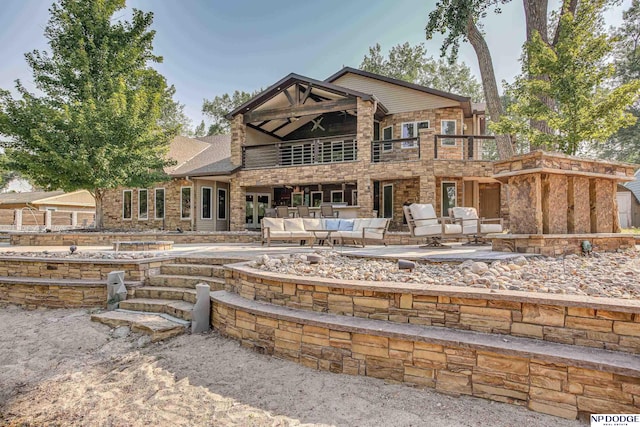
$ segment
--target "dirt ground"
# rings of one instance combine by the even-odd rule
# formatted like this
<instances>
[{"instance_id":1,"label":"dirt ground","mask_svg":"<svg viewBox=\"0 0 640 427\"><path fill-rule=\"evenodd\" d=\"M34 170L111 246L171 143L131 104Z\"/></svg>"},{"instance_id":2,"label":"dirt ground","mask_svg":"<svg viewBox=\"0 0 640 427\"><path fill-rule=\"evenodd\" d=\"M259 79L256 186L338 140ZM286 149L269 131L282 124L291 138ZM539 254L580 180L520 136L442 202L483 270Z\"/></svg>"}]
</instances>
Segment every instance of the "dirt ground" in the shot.
<instances>
[{"instance_id":1,"label":"dirt ground","mask_svg":"<svg viewBox=\"0 0 640 427\"><path fill-rule=\"evenodd\" d=\"M145 345L137 334L115 339L109 326L90 322L87 310L43 310L27 311L11 306L0 307L0 425L15 426L65 425L94 426L296 426L300 425L381 426L576 426L580 423L535 413L523 408L470 397L454 397L370 378L341 375L318 371L241 348L238 343L214 333L182 336L165 342Z\"/></svg>"}]
</instances>

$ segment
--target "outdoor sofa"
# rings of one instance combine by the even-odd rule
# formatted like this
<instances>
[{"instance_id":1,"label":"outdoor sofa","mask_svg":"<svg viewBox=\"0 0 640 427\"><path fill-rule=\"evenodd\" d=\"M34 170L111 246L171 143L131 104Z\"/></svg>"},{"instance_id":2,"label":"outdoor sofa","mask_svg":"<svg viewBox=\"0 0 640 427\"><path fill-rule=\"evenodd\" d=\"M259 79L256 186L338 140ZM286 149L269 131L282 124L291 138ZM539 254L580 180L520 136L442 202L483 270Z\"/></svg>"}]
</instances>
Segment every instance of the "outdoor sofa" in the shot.
<instances>
[{"instance_id":1,"label":"outdoor sofa","mask_svg":"<svg viewBox=\"0 0 640 427\"><path fill-rule=\"evenodd\" d=\"M367 241L378 241L386 245L384 238L389 226L389 218L360 218L350 219L328 218L274 218L264 217L261 222L261 243L270 246L272 241L308 241L314 244L315 240L325 240L330 239L339 241L341 245L346 241L352 241L365 247ZM331 234L325 232L321 230L331 230Z\"/></svg>"},{"instance_id":2,"label":"outdoor sofa","mask_svg":"<svg viewBox=\"0 0 640 427\"><path fill-rule=\"evenodd\" d=\"M477 210L472 207L455 207L450 209L450 215L455 223L460 225L462 228L462 234L469 239L469 243L477 244L482 243L483 238L488 234L503 233L503 222L502 218L482 218L478 217Z\"/></svg>"}]
</instances>

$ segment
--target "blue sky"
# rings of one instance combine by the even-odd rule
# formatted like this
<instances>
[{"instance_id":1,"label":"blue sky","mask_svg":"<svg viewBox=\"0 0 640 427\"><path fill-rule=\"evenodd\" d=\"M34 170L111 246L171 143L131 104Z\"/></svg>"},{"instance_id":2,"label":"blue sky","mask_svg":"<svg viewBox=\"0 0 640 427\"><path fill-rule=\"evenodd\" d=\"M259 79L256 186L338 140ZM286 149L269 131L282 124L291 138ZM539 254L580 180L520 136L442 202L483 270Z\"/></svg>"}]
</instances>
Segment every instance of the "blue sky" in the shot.
<instances>
[{"instance_id":1,"label":"blue sky","mask_svg":"<svg viewBox=\"0 0 640 427\"><path fill-rule=\"evenodd\" d=\"M203 118L201 111L202 100L238 89L248 91L266 87L292 72L323 80L344 66L358 67L369 46L380 43L384 51L397 44L407 41L414 44L424 41L430 54L439 56L441 38L425 41L424 28L436 0L324 0L320 1L288 0L223 1L219 0L127 0L127 6L154 12L155 52L164 57L164 62L156 67L177 90L176 99L185 105L185 111L196 125ZM24 53L36 49L47 49L43 34L52 0L3 0L0 15L0 88L12 89L16 78L20 78L27 87L31 87L31 73L24 59ZM498 80L511 80L520 70L519 58L525 35L522 2L515 0L503 6L501 15L491 15L484 20L487 40L492 53ZM629 8L632 0L624 0L622 5L608 12L606 18L608 25L620 25L623 10ZM479 77L475 55L469 45L461 48L461 57Z\"/></svg>"}]
</instances>

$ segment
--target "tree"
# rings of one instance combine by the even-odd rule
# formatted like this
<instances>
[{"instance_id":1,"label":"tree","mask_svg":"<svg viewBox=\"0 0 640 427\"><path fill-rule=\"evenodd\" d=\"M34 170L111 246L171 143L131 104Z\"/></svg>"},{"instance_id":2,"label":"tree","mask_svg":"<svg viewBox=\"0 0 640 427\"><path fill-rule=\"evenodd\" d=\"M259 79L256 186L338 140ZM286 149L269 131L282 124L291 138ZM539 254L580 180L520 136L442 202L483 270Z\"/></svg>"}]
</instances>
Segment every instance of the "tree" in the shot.
<instances>
[{"instance_id":1,"label":"tree","mask_svg":"<svg viewBox=\"0 0 640 427\"><path fill-rule=\"evenodd\" d=\"M580 3L574 14L565 12L560 16L559 31L553 46L546 42L539 33L535 33L531 41L526 44L523 62L523 73L510 89L516 101L509 107L508 114L492 127L497 133L517 133L524 136L534 145L575 155L582 142L603 142L622 127L632 124L635 120L632 115L625 111L640 95L640 80L633 80L619 85L610 91L605 85L615 72L614 64L605 62L613 49L613 39L604 32L602 14L604 0L592 0ZM551 129L551 133L544 132L532 124L529 119L545 123ZM532 75L546 77L541 79L531 79ZM544 101L546 99L554 100L551 104Z\"/></svg>"},{"instance_id":2,"label":"tree","mask_svg":"<svg viewBox=\"0 0 640 427\"><path fill-rule=\"evenodd\" d=\"M484 99L481 86L472 74L470 68L464 63L450 63L442 59L436 60L432 57L428 57L426 47L421 43L413 46L406 42L391 48L387 59L382 55L379 43L369 48L369 54L364 57L360 66L362 70L430 87L444 91L471 97L473 101L479 102Z\"/></svg>"},{"instance_id":3,"label":"tree","mask_svg":"<svg viewBox=\"0 0 640 427\"><path fill-rule=\"evenodd\" d=\"M5 189L13 179L20 177L18 173L9 169L7 165L8 161L6 154L2 153L0 156L0 191Z\"/></svg>"},{"instance_id":4,"label":"tree","mask_svg":"<svg viewBox=\"0 0 640 427\"><path fill-rule=\"evenodd\" d=\"M431 39L436 33L446 34L441 50L443 57L450 50L449 60L454 61L457 57L461 40L469 41L476 53L480 70L489 119L494 122L499 121L503 113L497 86L491 55L485 39L478 25L479 20L486 15L489 8L498 4L507 2L510 0L442 0L437 3L436 8L430 14L426 29L427 39ZM497 134L496 139L497 148L500 159L506 159L514 156L514 151L509 134ZM501 11L496 6L496 12Z\"/></svg>"},{"instance_id":5,"label":"tree","mask_svg":"<svg viewBox=\"0 0 640 427\"><path fill-rule=\"evenodd\" d=\"M34 51L25 55L32 72L34 82L41 95L31 94L16 80L16 88L22 99L15 100L7 90L0 92L0 133L11 138L5 144L11 169L23 172L39 186L45 189L62 189L68 191L87 189L96 199L96 226L102 227L104 190L121 186L144 186L166 179L163 168L173 163L166 159L169 141L177 132L178 128L161 126L163 109L171 100L165 79L149 65L163 60L152 53L152 45L155 33L149 29L154 15L134 9L131 22L116 21L115 13L125 8L125 0L59 0L50 7L50 19L44 31L51 52Z\"/></svg>"},{"instance_id":6,"label":"tree","mask_svg":"<svg viewBox=\"0 0 640 427\"><path fill-rule=\"evenodd\" d=\"M184 112L185 105L173 100L176 91L175 87L172 85L167 88L165 96L167 102L163 102L160 121L160 126L165 129L172 129L177 128L180 135L187 136L193 135L193 131L191 130L192 122L191 120Z\"/></svg>"},{"instance_id":7,"label":"tree","mask_svg":"<svg viewBox=\"0 0 640 427\"><path fill-rule=\"evenodd\" d=\"M236 90L231 96L227 93L216 97L212 100L205 99L203 102L202 111L205 115L212 119L213 123L209 127L207 135L229 134L230 130L230 126L229 121L224 117L230 112L250 99L260 92L261 90L250 93Z\"/></svg>"},{"instance_id":8,"label":"tree","mask_svg":"<svg viewBox=\"0 0 640 427\"><path fill-rule=\"evenodd\" d=\"M194 129L193 136L197 138L200 137L207 135L206 125L204 120L202 120L200 124Z\"/></svg>"},{"instance_id":9,"label":"tree","mask_svg":"<svg viewBox=\"0 0 640 427\"><path fill-rule=\"evenodd\" d=\"M623 24L615 30L614 35L617 41L614 46L614 61L616 68L616 74L613 85L617 85L640 79L640 0L633 0L631 7L623 13ZM628 111L637 119L634 125L622 128L603 145L596 150L601 157L605 158L636 163L640 163L640 106L637 101Z\"/></svg>"}]
</instances>

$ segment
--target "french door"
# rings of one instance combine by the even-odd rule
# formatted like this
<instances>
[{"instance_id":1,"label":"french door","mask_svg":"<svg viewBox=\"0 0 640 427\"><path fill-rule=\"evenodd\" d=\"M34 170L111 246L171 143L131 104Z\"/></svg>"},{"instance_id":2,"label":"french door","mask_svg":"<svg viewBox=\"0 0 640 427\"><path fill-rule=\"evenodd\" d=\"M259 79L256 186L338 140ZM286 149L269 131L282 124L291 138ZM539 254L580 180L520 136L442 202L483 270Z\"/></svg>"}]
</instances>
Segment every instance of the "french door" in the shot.
<instances>
[{"instance_id":1,"label":"french door","mask_svg":"<svg viewBox=\"0 0 640 427\"><path fill-rule=\"evenodd\" d=\"M261 220L265 215L266 210L271 206L271 195L267 193L247 193L246 196L245 223L247 229L259 229Z\"/></svg>"}]
</instances>

